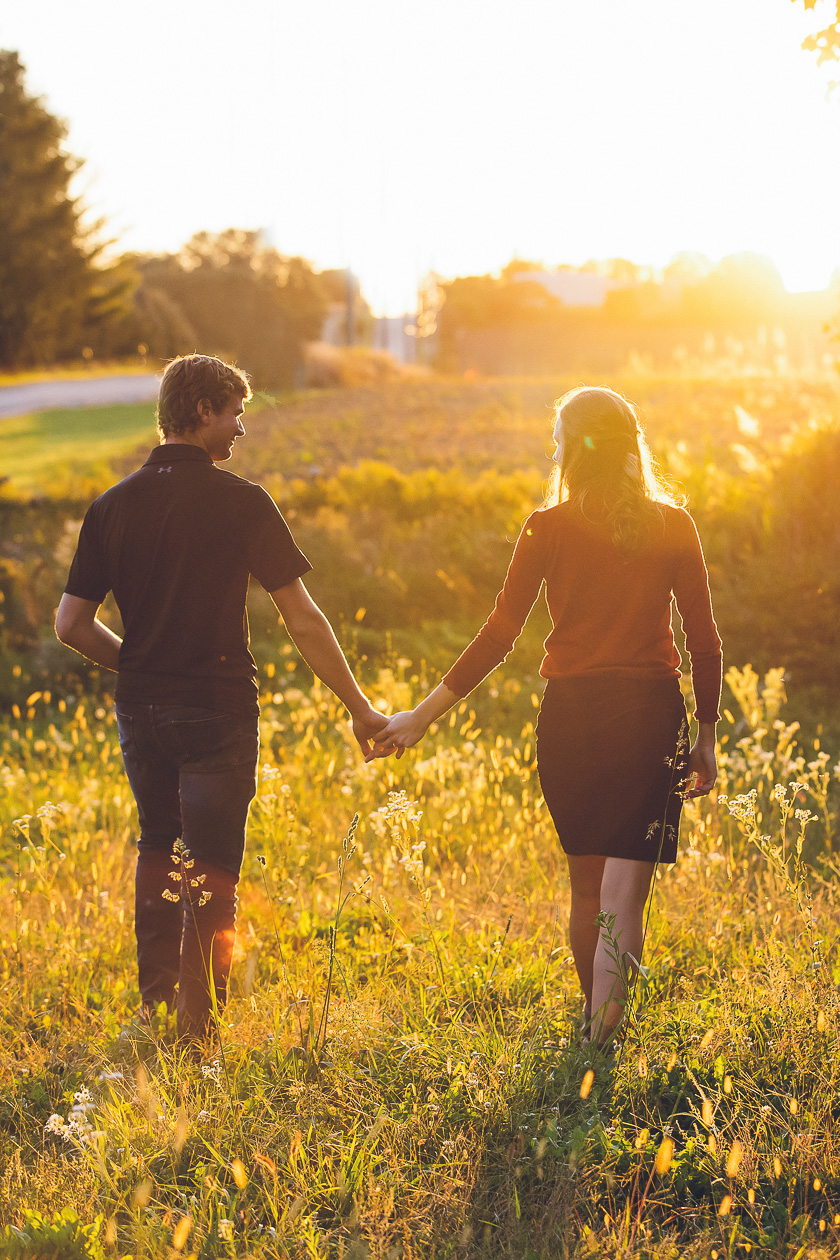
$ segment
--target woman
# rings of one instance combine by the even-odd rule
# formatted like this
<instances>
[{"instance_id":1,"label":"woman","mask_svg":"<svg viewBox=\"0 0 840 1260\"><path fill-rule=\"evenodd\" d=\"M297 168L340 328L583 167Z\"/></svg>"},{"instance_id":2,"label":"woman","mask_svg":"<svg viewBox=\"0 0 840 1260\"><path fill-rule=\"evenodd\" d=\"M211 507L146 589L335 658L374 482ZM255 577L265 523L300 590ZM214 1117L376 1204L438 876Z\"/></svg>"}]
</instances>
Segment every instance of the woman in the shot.
<instances>
[{"instance_id":1,"label":"woman","mask_svg":"<svg viewBox=\"0 0 840 1260\"><path fill-rule=\"evenodd\" d=\"M429 725L470 692L509 653L544 583L553 626L540 672L547 680L537 727L537 763L543 793L568 860L571 886L570 943L584 995L584 1034L608 1044L623 1014L629 976L641 960L644 909L656 862L675 862L682 799L707 794L716 781L715 735L721 684L721 644L713 618L704 558L694 523L658 478L633 406L613 389L582 387L565 394L556 405L554 476L547 504L527 519L517 543L504 586L486 623L434 691L412 711L396 714L376 737L376 753L401 752L421 739ZM699 734L690 752L671 619L672 593L682 618L689 653ZM609 931L598 926L599 913L614 917Z\"/></svg>"}]
</instances>

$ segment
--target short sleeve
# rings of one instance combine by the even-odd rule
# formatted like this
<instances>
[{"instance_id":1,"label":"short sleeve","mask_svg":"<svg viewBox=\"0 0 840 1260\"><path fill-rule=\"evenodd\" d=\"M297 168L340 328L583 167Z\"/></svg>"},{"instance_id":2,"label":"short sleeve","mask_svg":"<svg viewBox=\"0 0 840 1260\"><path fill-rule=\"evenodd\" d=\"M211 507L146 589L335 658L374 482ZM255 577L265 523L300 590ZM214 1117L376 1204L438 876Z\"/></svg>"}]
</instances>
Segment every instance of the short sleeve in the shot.
<instances>
[{"instance_id":1,"label":"short sleeve","mask_svg":"<svg viewBox=\"0 0 840 1260\"><path fill-rule=\"evenodd\" d=\"M290 529L270 495L261 487L255 487L254 503L250 507L246 540L246 554L249 571L267 592L271 592L291 583L311 570L312 566L294 542Z\"/></svg>"},{"instance_id":2,"label":"short sleeve","mask_svg":"<svg viewBox=\"0 0 840 1260\"><path fill-rule=\"evenodd\" d=\"M96 500L87 511L81 529L76 551L65 588L67 594L99 604L103 601L111 588L111 580L108 573L104 552L99 538L97 522L98 517Z\"/></svg>"}]
</instances>

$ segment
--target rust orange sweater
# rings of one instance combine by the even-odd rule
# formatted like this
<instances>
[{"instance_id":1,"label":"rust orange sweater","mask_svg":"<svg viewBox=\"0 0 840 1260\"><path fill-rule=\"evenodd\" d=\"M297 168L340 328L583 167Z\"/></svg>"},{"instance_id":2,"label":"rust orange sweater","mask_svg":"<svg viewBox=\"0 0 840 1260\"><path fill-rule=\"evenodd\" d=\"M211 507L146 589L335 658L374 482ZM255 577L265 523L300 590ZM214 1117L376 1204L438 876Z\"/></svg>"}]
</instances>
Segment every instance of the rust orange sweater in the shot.
<instances>
[{"instance_id":1,"label":"rust orange sweater","mask_svg":"<svg viewBox=\"0 0 840 1260\"><path fill-rule=\"evenodd\" d=\"M455 693L463 697L508 655L544 583L553 629L545 642L546 654L539 673L546 678L571 677L595 672L618 675L660 676L679 673L681 660L674 641L671 614L673 594L682 620L690 660L697 721L717 721L722 669L721 643L713 617L705 562L694 522L685 510L665 505L663 529L654 528L650 543L641 552L627 553L616 547L605 529L586 519L578 508L566 503L532 513L519 536L502 591L488 620L442 681Z\"/></svg>"}]
</instances>

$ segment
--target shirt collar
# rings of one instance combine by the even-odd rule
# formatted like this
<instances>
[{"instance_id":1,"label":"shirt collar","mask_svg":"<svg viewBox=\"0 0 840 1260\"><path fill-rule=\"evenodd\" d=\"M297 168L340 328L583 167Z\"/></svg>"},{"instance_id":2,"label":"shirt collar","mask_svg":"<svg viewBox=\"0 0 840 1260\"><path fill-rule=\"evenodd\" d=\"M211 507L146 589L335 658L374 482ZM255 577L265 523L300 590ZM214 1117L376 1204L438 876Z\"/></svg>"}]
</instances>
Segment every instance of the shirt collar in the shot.
<instances>
[{"instance_id":1,"label":"shirt collar","mask_svg":"<svg viewBox=\"0 0 840 1260\"><path fill-rule=\"evenodd\" d=\"M208 451L201 447L183 443L172 443L170 444L161 444L154 448L146 461L146 465L160 464L164 463L169 464L189 460L213 463Z\"/></svg>"}]
</instances>

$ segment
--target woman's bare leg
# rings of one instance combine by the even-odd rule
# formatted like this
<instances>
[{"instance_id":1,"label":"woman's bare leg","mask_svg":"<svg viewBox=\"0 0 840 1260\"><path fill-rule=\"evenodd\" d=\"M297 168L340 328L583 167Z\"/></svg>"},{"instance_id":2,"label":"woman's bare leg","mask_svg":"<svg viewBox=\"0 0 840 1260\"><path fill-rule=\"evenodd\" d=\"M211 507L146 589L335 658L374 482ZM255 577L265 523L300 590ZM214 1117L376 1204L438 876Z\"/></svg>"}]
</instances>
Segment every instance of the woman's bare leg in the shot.
<instances>
[{"instance_id":1,"label":"woman's bare leg","mask_svg":"<svg viewBox=\"0 0 840 1260\"><path fill-rule=\"evenodd\" d=\"M570 944L577 972L585 997L587 1011L591 1013L593 990L593 964L599 940L597 917L601 907L601 888L606 858L597 856L568 856L571 890L571 903L569 927Z\"/></svg>"},{"instance_id":2,"label":"woman's bare leg","mask_svg":"<svg viewBox=\"0 0 840 1260\"><path fill-rule=\"evenodd\" d=\"M605 861L600 892L600 911L615 916L611 935L616 941L628 979L634 974L635 968L628 955L641 962L644 911L655 863L608 857ZM621 975L616 974L618 970L607 938L601 932L594 955L592 990L593 1034L598 1043L608 1042L623 1015L626 996Z\"/></svg>"}]
</instances>

